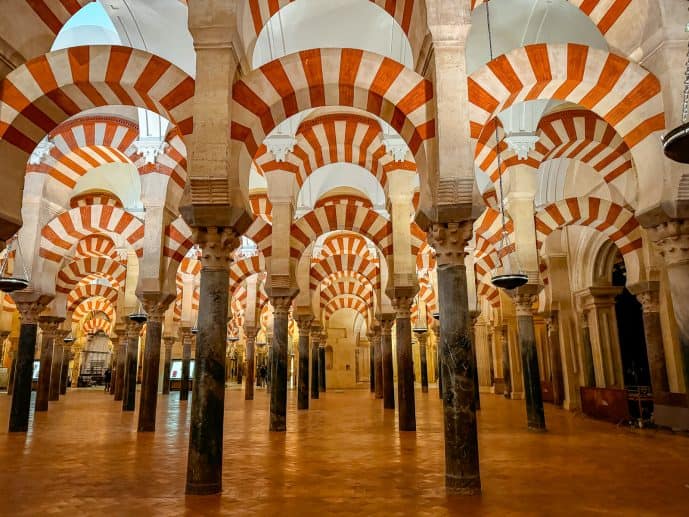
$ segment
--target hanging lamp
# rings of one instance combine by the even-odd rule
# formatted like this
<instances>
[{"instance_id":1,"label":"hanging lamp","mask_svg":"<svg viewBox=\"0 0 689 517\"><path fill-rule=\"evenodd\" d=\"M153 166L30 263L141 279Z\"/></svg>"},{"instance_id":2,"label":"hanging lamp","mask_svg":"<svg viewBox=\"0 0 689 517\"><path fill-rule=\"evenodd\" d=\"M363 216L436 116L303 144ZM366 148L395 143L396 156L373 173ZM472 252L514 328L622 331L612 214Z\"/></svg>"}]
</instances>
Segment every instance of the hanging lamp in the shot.
<instances>
[{"instance_id":1,"label":"hanging lamp","mask_svg":"<svg viewBox=\"0 0 689 517\"><path fill-rule=\"evenodd\" d=\"M11 293L16 291L25 289L29 284L29 276L25 266L20 247L18 237L14 236L8 243L7 251L4 257L0 262L0 291L7 293ZM10 255L12 249L12 245L15 240L17 241L17 251L22 259L21 262L24 269L24 277L19 277L7 274L7 270L9 265Z\"/></svg>"},{"instance_id":2,"label":"hanging lamp","mask_svg":"<svg viewBox=\"0 0 689 517\"><path fill-rule=\"evenodd\" d=\"M682 124L669 132L663 136L662 141L665 156L672 160L680 163L689 164L689 50L685 67L685 73L682 112ZM689 25L688 23L684 32L689 32Z\"/></svg>"},{"instance_id":3,"label":"hanging lamp","mask_svg":"<svg viewBox=\"0 0 689 517\"><path fill-rule=\"evenodd\" d=\"M70 344L74 342L75 340L71 332L63 339L63 342L66 344Z\"/></svg>"},{"instance_id":4,"label":"hanging lamp","mask_svg":"<svg viewBox=\"0 0 689 517\"><path fill-rule=\"evenodd\" d=\"M500 244L498 250L498 257L502 268L502 272L494 271L492 277L492 282L494 286L502 289L511 290L525 285L528 281L528 276L517 267L513 272L511 261L509 258L509 241L506 223L502 174L502 169L500 143L498 132L498 127L496 121L495 133L497 161L499 179L500 205L501 225L502 223ZM489 45L490 61L494 59L491 27L490 18L490 10L489 3L486 3L486 14Z\"/></svg>"},{"instance_id":5,"label":"hanging lamp","mask_svg":"<svg viewBox=\"0 0 689 517\"><path fill-rule=\"evenodd\" d=\"M138 308L134 313L129 314L128 318L132 321L138 324L143 324L147 322L147 315L143 308L142 304L140 302Z\"/></svg>"}]
</instances>

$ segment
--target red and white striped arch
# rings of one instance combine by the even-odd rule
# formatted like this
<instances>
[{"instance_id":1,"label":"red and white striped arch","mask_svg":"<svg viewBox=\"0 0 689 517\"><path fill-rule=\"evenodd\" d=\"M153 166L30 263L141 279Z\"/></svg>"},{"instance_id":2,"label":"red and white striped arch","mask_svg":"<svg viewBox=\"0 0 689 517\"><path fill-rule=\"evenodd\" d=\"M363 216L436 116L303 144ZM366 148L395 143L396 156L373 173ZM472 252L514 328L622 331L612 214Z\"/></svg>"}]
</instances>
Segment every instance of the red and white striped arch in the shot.
<instances>
[{"instance_id":1,"label":"red and white striped arch","mask_svg":"<svg viewBox=\"0 0 689 517\"><path fill-rule=\"evenodd\" d=\"M105 278L112 284L115 289L123 289L126 278L126 267L122 264L107 257L87 257L72 261L63 266L57 275L56 288L56 292L67 294L79 284L86 279L91 278Z\"/></svg>"},{"instance_id":2,"label":"red and white striped arch","mask_svg":"<svg viewBox=\"0 0 689 517\"><path fill-rule=\"evenodd\" d=\"M49 222L41 231L40 256L51 262L59 263L80 240L94 233L110 233L118 235L126 240L140 258L143 254L143 246L144 226L142 222L130 213L116 207L99 205L95 205L72 209L61 214Z\"/></svg>"},{"instance_id":3,"label":"red and white striped arch","mask_svg":"<svg viewBox=\"0 0 689 517\"><path fill-rule=\"evenodd\" d=\"M357 296L363 300L373 308L374 300L374 294L370 283L366 283L360 282L351 278L344 278L331 282L327 285L323 284L320 294L320 299L321 307L324 307L330 300L342 295L353 295Z\"/></svg>"},{"instance_id":4,"label":"red and white striped arch","mask_svg":"<svg viewBox=\"0 0 689 517\"><path fill-rule=\"evenodd\" d=\"M111 333L112 323L107 320L103 318L95 318L85 321L82 326L82 329L85 334L94 334L101 331L108 335Z\"/></svg>"},{"instance_id":5,"label":"red and white striped arch","mask_svg":"<svg viewBox=\"0 0 689 517\"><path fill-rule=\"evenodd\" d=\"M591 197L585 198L570 198L548 205L536 214L535 219L537 246L541 247L548 235L557 229L572 225L591 227L601 232L617 245L622 255L633 253L641 249L643 245L641 228L633 213L625 208L608 200Z\"/></svg>"},{"instance_id":6,"label":"red and white striped arch","mask_svg":"<svg viewBox=\"0 0 689 517\"><path fill-rule=\"evenodd\" d=\"M176 265L182 262L189 251L193 247L192 232L181 216L177 218L165 228L165 235L163 251L163 255Z\"/></svg>"},{"instance_id":7,"label":"red and white striped arch","mask_svg":"<svg viewBox=\"0 0 689 517\"><path fill-rule=\"evenodd\" d=\"M336 163L352 163L369 171L381 185L384 190L387 185L387 175L389 171L401 169L415 171L416 166L411 157L403 162L396 162L383 143L383 133L379 122L369 117L348 113L326 115L308 120L301 124L296 135L296 144L284 162L278 162L265 145L261 146L255 160L259 173L277 170L286 170L295 174L298 185L301 187L312 173L325 166Z\"/></svg>"},{"instance_id":8,"label":"red and white striped arch","mask_svg":"<svg viewBox=\"0 0 689 517\"><path fill-rule=\"evenodd\" d=\"M72 315L72 322L77 324L83 320L83 318L91 313L103 313L111 323L115 320L115 310L113 304L105 298L97 297L93 297L85 300L76 307Z\"/></svg>"},{"instance_id":9,"label":"red and white striped arch","mask_svg":"<svg viewBox=\"0 0 689 517\"><path fill-rule=\"evenodd\" d=\"M307 109L326 106L346 106L360 109L380 117L393 127L407 142L421 173L425 175L426 157L425 142L435 136L433 88L431 83L413 71L388 58L361 50L328 48L308 50L286 56L266 64L235 83L233 90L233 119L231 129L231 137L240 143L248 154L245 166L256 157L267 134L289 117Z\"/></svg>"},{"instance_id":10,"label":"red and white striped arch","mask_svg":"<svg viewBox=\"0 0 689 517\"><path fill-rule=\"evenodd\" d=\"M299 260L306 248L320 236L332 231L343 230L360 233L370 239L380 250L383 256L387 257L392 254L392 225L389 221L370 209L348 205L334 205L316 209L308 213L293 223L290 234L290 257L295 260Z\"/></svg>"},{"instance_id":11,"label":"red and white striped arch","mask_svg":"<svg viewBox=\"0 0 689 517\"><path fill-rule=\"evenodd\" d=\"M3 303L0 303L0 313L14 313L16 310L16 306L13 300L9 295L5 293L0 293L0 299Z\"/></svg>"},{"instance_id":12,"label":"red and white striped arch","mask_svg":"<svg viewBox=\"0 0 689 517\"><path fill-rule=\"evenodd\" d=\"M364 256L351 254L341 254L329 256L321 260L313 261L310 270L310 281L309 286L311 291L317 289L319 284L333 275L342 274L362 275L370 281L374 290L378 292L381 288L380 266L378 260L370 260Z\"/></svg>"},{"instance_id":13,"label":"red and white striped arch","mask_svg":"<svg viewBox=\"0 0 689 517\"><path fill-rule=\"evenodd\" d=\"M526 160L520 160L504 141L504 133L499 122L497 130L500 142L497 147L494 130L496 118L489 122L480 137L476 149L476 165L488 175L495 183L499 176L496 147L501 151L502 174L512 165L523 164L536 168L549 159L564 158L580 161L589 165L600 174L607 183L611 183L624 174L632 171L633 167L631 154L626 144L612 126L591 111L581 110L569 110L545 116L539 123L538 130L539 141Z\"/></svg>"},{"instance_id":14,"label":"red and white striped arch","mask_svg":"<svg viewBox=\"0 0 689 517\"><path fill-rule=\"evenodd\" d=\"M469 77L470 122L472 137L478 139L487 123L498 113L518 102L539 99L558 99L576 103L596 113L616 130L630 149L665 127L664 109L658 79L640 66L614 54L577 44L534 44L513 50L492 60Z\"/></svg>"},{"instance_id":15,"label":"red and white striped arch","mask_svg":"<svg viewBox=\"0 0 689 517\"><path fill-rule=\"evenodd\" d=\"M344 309L351 309L359 313L368 321L369 319L369 304L361 298L355 295L340 295L332 299L324 306L322 311L325 317L325 321L327 321L338 311Z\"/></svg>"},{"instance_id":16,"label":"red and white striped arch","mask_svg":"<svg viewBox=\"0 0 689 517\"><path fill-rule=\"evenodd\" d=\"M230 268L230 283L231 289L235 289L243 283L246 279L255 274L259 274L266 271L266 266L264 257L260 254L253 256L244 258L240 260L233 262Z\"/></svg>"},{"instance_id":17,"label":"red and white striped arch","mask_svg":"<svg viewBox=\"0 0 689 517\"><path fill-rule=\"evenodd\" d=\"M272 224L265 219L260 217L255 219L246 232L245 236L254 242L264 257L270 257L272 253Z\"/></svg>"},{"instance_id":18,"label":"red and white striped arch","mask_svg":"<svg viewBox=\"0 0 689 517\"><path fill-rule=\"evenodd\" d=\"M320 254L316 259L321 260L329 256L352 255L358 255L373 261L377 259L377 253L369 248L369 243L362 235L349 232L338 232L329 235L324 239Z\"/></svg>"},{"instance_id":19,"label":"red and white striped arch","mask_svg":"<svg viewBox=\"0 0 689 517\"><path fill-rule=\"evenodd\" d=\"M75 252L75 258L98 257L107 257L117 261L118 255L117 249L111 238L101 234L94 234L86 237L78 242Z\"/></svg>"},{"instance_id":20,"label":"red and white striped arch","mask_svg":"<svg viewBox=\"0 0 689 517\"><path fill-rule=\"evenodd\" d=\"M70 292L67 301L67 311L70 312L74 311L78 305L88 298L97 297L108 300L111 304L116 305L118 296L118 291L112 287L100 284L79 284Z\"/></svg>"},{"instance_id":21,"label":"red and white striped arch","mask_svg":"<svg viewBox=\"0 0 689 517\"><path fill-rule=\"evenodd\" d=\"M268 198L267 193L263 192L254 192L249 195L249 201L253 214L264 219L268 223L272 224L272 204Z\"/></svg>"},{"instance_id":22,"label":"red and white striped arch","mask_svg":"<svg viewBox=\"0 0 689 517\"><path fill-rule=\"evenodd\" d=\"M572 4L580 9L583 13L589 17L603 35L606 35L616 24L632 2L638 2L638 0L567 0ZM489 0L471 0L471 8L472 10Z\"/></svg>"},{"instance_id":23,"label":"red and white striped arch","mask_svg":"<svg viewBox=\"0 0 689 517\"><path fill-rule=\"evenodd\" d=\"M430 271L436 268L436 262L435 253L434 249L426 243L424 243L419 250L417 254L416 263L417 272L420 271Z\"/></svg>"},{"instance_id":24,"label":"red and white striped arch","mask_svg":"<svg viewBox=\"0 0 689 517\"><path fill-rule=\"evenodd\" d=\"M363 207L370 209L373 209L373 205L370 199L361 196L353 195L329 195L321 198L315 203L314 208L318 208L333 205L351 205Z\"/></svg>"},{"instance_id":25,"label":"red and white striped arch","mask_svg":"<svg viewBox=\"0 0 689 517\"><path fill-rule=\"evenodd\" d=\"M140 50L115 46L82 46L52 52L28 61L8 74L0 86L0 160L7 173L22 178L30 155L43 137L67 119L88 109L108 105L125 105L142 107L161 114L177 126L183 137L193 132L192 111L192 100L194 92L194 80L178 68L161 58ZM18 190L21 183L15 179Z\"/></svg>"}]
</instances>

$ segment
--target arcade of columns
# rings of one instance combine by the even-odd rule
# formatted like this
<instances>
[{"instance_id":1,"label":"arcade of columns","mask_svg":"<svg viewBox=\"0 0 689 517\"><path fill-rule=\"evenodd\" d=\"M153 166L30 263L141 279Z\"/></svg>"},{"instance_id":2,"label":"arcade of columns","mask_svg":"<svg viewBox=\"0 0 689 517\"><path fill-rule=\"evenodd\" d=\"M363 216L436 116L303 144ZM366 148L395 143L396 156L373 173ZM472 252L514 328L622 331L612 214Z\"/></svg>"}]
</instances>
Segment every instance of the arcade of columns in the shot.
<instances>
[{"instance_id":1,"label":"arcade of columns","mask_svg":"<svg viewBox=\"0 0 689 517\"><path fill-rule=\"evenodd\" d=\"M438 0L375 1L405 33L411 47L413 67L358 48L316 48L278 57L261 67L253 67L250 51L269 20L291 2L192 1L187 12L196 58L194 78L159 56L125 46L86 46L50 51L50 40L85 1L49 12L18 0L9 8L42 35L27 42L10 27L0 27L7 56L0 93L0 236L6 243L10 272L30 274L30 287L3 297L0 321L3 366L9 368L10 432L28 431L34 358L41 360L34 411L47 411L65 394L68 376L76 386L84 354L93 340L105 340L112 352L112 394L126 412L138 410L138 431L154 432L158 391L169 394L171 360L182 359L180 400L190 398L191 415L186 492L193 495L221 492L224 399L230 359L243 379L246 400L253 399L259 363L269 365L270 432L285 432L288 384L294 376L298 408L305 411L329 387L354 387L363 381L384 409L397 411L400 432L415 432L415 384L438 383L444 409L446 487L461 494L481 493L476 416L479 390L525 400L527 428L545 431L542 383L549 384L553 403L575 410L581 406L579 387L625 387L614 298L626 287L642 305L646 351L657 416L672 425L683 418L689 381L689 312L681 294L689 288L689 217L686 168L664 158L659 136L680 123L686 37L676 20L687 18L680 1L571 2L607 44L607 49L576 43L534 41L502 50L470 71L463 60L472 52L471 26L485 22L486 2ZM385 207L375 206L368 195L342 180L305 210L298 204L300 194L317 171L340 162L363 167L384 191ZM106 183L80 191L75 186L94 169L115 164L131 167L140 182L141 211L131 211ZM157 142L145 141L132 107L153 111L170 121L170 130ZM490 276L507 263L527 273L529 282L514 292L497 290ZM625 284L612 285L613 266L625 269ZM296 120L288 139L274 130ZM142 326L128 315L144 311L148 317ZM341 339L345 320L356 341ZM508 223L502 228L499 204L504 201ZM640 34L634 43L627 36L632 28Z\"/></svg>"}]
</instances>

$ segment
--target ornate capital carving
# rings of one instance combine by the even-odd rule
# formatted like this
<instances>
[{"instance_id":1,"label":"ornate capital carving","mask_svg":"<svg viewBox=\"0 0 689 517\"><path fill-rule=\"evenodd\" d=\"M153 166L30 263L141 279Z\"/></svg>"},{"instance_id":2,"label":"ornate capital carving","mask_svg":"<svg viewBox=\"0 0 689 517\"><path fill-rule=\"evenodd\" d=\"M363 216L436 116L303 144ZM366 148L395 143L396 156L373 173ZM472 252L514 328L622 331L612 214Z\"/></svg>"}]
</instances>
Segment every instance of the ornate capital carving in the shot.
<instances>
[{"instance_id":1,"label":"ornate capital carving","mask_svg":"<svg viewBox=\"0 0 689 517\"><path fill-rule=\"evenodd\" d=\"M175 341L175 337L173 336L163 336L163 341L165 345L166 350L171 350L173 346Z\"/></svg>"},{"instance_id":2,"label":"ornate capital carving","mask_svg":"<svg viewBox=\"0 0 689 517\"><path fill-rule=\"evenodd\" d=\"M660 302L659 291L655 290L649 290L635 294L640 304L641 302L643 313L658 313L660 310Z\"/></svg>"},{"instance_id":3,"label":"ornate capital carving","mask_svg":"<svg viewBox=\"0 0 689 517\"><path fill-rule=\"evenodd\" d=\"M271 305L273 306L273 312L274 318L283 317L287 317L291 308L292 303L295 296L287 295L285 296L275 296L270 298Z\"/></svg>"},{"instance_id":4,"label":"ornate capital carving","mask_svg":"<svg viewBox=\"0 0 689 517\"><path fill-rule=\"evenodd\" d=\"M424 349L427 345L428 339L428 332L419 332L415 334L420 347Z\"/></svg>"},{"instance_id":5,"label":"ornate capital carving","mask_svg":"<svg viewBox=\"0 0 689 517\"><path fill-rule=\"evenodd\" d=\"M256 338L258 332L258 328L254 326L245 326L244 329L244 333L247 340L248 341L254 341Z\"/></svg>"},{"instance_id":6,"label":"ornate capital carving","mask_svg":"<svg viewBox=\"0 0 689 517\"><path fill-rule=\"evenodd\" d=\"M312 315L298 315L295 319L297 323L299 330L300 336L304 335L307 336L309 335L311 326L314 319Z\"/></svg>"},{"instance_id":7,"label":"ornate capital carving","mask_svg":"<svg viewBox=\"0 0 689 517\"><path fill-rule=\"evenodd\" d=\"M515 292L512 296L515 306L516 314L519 318L519 316L533 316L533 306L537 299L537 295L530 293L525 293Z\"/></svg>"},{"instance_id":8,"label":"ornate capital carving","mask_svg":"<svg viewBox=\"0 0 689 517\"><path fill-rule=\"evenodd\" d=\"M391 298L391 302L394 309L396 313L397 318L410 318L411 314L411 308L414 302L414 296L403 296L405 295Z\"/></svg>"},{"instance_id":9,"label":"ornate capital carving","mask_svg":"<svg viewBox=\"0 0 689 517\"><path fill-rule=\"evenodd\" d=\"M383 336L391 336L392 328L395 322L395 316L392 314L384 314L379 317L380 322L381 334Z\"/></svg>"},{"instance_id":10,"label":"ornate capital carving","mask_svg":"<svg viewBox=\"0 0 689 517\"><path fill-rule=\"evenodd\" d=\"M465 248L472 235L473 225L471 221L465 221L457 223L435 223L430 226L427 236L428 244L435 249L437 261L438 265L464 265L464 261L466 253Z\"/></svg>"},{"instance_id":11,"label":"ornate capital carving","mask_svg":"<svg viewBox=\"0 0 689 517\"><path fill-rule=\"evenodd\" d=\"M203 269L210 270L228 270L231 259L231 252L240 245L240 238L232 229L228 228L209 227L207 228L196 228L194 231L194 241L201 247L201 261Z\"/></svg>"},{"instance_id":12,"label":"ornate capital carving","mask_svg":"<svg viewBox=\"0 0 689 517\"><path fill-rule=\"evenodd\" d=\"M134 321L129 320L126 324L125 334L127 341L130 341L138 338L140 334L141 328L142 325Z\"/></svg>"},{"instance_id":13,"label":"ornate capital carving","mask_svg":"<svg viewBox=\"0 0 689 517\"><path fill-rule=\"evenodd\" d=\"M164 295L160 293L143 293L140 297L141 302L145 311L146 311L148 318L147 322L162 323L165 313L169 306L170 302L174 299L174 295Z\"/></svg>"},{"instance_id":14,"label":"ornate capital carving","mask_svg":"<svg viewBox=\"0 0 689 517\"><path fill-rule=\"evenodd\" d=\"M660 254L664 259L667 265L685 264L689 263L689 218L682 220L674 220L666 222L649 229L649 235L656 245Z\"/></svg>"},{"instance_id":15,"label":"ornate capital carving","mask_svg":"<svg viewBox=\"0 0 689 517\"><path fill-rule=\"evenodd\" d=\"M15 300L15 302L19 315L22 324L37 324L40 313L45 309L46 304L44 304L39 301L21 301Z\"/></svg>"},{"instance_id":16,"label":"ornate capital carving","mask_svg":"<svg viewBox=\"0 0 689 517\"><path fill-rule=\"evenodd\" d=\"M40 328L43 333L44 338L50 339L54 339L57 331L60 326L65 319L53 316L39 316L38 320Z\"/></svg>"}]
</instances>

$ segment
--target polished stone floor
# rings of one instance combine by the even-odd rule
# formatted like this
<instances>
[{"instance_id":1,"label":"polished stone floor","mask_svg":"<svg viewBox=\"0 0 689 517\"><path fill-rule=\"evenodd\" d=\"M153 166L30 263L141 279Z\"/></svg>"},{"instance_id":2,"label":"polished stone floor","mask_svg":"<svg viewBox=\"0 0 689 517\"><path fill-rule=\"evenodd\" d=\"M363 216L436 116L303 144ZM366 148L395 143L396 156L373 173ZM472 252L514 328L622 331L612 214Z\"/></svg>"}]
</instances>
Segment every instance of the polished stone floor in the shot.
<instances>
[{"instance_id":1,"label":"polished stone floor","mask_svg":"<svg viewBox=\"0 0 689 517\"><path fill-rule=\"evenodd\" d=\"M297 413L295 392L290 392L287 434L268 434L267 395L259 390L254 402L245 402L241 390L227 390L225 424L224 490L221 497L200 498L183 496L189 407L175 395L159 398L158 431L154 434L136 434L136 414L123 414L110 397L98 391L73 390L58 403L51 402L50 412L35 415L28 435L7 435L8 396L0 394L0 515L322 515L580 515L606 513L617 515L689 515L689 438L664 432L630 430L551 408L547 408L548 434L534 434L524 430L524 403L484 394L480 416L480 448L484 495L479 498L450 498L443 489L443 450L440 403L435 392L425 395L417 391L417 433L397 433L395 414L382 410L382 402L371 399L368 391L328 392L307 411Z\"/></svg>"}]
</instances>

